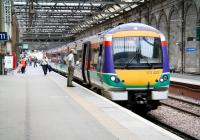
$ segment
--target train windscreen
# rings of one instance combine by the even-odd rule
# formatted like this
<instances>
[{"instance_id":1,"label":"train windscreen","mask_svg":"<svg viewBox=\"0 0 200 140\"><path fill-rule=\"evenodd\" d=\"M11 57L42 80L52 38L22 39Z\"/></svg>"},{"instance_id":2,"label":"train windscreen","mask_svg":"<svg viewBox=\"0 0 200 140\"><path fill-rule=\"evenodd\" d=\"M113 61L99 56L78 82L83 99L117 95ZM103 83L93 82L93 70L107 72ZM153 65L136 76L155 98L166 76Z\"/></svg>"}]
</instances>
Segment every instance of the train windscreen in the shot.
<instances>
[{"instance_id":1,"label":"train windscreen","mask_svg":"<svg viewBox=\"0 0 200 140\"><path fill-rule=\"evenodd\" d=\"M113 55L115 68L162 68L162 51L161 42L160 38L154 37L143 37L139 36L141 37L127 37L113 38Z\"/></svg>"}]
</instances>

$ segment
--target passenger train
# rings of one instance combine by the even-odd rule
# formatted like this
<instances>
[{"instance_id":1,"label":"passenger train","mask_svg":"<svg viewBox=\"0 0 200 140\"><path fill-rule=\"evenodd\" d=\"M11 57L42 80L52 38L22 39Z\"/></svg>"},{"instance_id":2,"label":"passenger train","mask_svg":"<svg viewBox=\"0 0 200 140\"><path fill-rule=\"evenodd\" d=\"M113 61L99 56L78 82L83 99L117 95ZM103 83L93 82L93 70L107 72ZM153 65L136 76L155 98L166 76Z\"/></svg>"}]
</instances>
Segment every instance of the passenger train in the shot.
<instances>
[{"instance_id":1,"label":"passenger train","mask_svg":"<svg viewBox=\"0 0 200 140\"><path fill-rule=\"evenodd\" d=\"M90 37L87 37L67 44L63 47L48 51L47 54L51 61L51 66L67 74L67 66L65 62L66 57L71 49L76 50L75 61L75 70L74 77L80 80L84 83L92 87L98 88L104 96L114 101L126 101L130 107L137 107L141 106L145 107L148 111L157 108L160 100L167 99L168 95L168 89L170 80L169 63L166 39L162 33L153 27L139 23L126 23L118 26Z\"/></svg>"}]
</instances>

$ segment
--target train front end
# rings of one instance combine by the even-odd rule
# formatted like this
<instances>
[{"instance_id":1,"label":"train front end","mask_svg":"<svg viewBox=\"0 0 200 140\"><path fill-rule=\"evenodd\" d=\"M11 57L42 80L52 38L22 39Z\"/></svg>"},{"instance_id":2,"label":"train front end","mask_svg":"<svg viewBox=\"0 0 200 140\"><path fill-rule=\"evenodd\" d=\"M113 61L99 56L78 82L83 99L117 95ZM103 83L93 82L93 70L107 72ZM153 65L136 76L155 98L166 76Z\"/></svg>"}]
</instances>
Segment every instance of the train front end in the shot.
<instances>
[{"instance_id":1,"label":"train front end","mask_svg":"<svg viewBox=\"0 0 200 140\"><path fill-rule=\"evenodd\" d=\"M165 37L164 38L163 34L154 28L144 24L129 23L127 24L121 25L113 29L105 36L104 43L105 50L103 71L104 73L103 80L107 88L108 94L112 100L127 100L130 104L135 105L141 104L148 105L153 109L157 108L159 101L163 99L167 99L169 83L170 81L169 65L167 49Z\"/></svg>"}]
</instances>

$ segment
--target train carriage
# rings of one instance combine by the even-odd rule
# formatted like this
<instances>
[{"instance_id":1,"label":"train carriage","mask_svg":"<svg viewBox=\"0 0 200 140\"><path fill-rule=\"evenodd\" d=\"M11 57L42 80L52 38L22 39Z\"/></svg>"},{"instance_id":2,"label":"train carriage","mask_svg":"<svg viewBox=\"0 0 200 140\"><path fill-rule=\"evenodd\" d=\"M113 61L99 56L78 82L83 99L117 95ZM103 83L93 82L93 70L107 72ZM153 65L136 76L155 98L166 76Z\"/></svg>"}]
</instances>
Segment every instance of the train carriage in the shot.
<instances>
[{"instance_id":1,"label":"train carriage","mask_svg":"<svg viewBox=\"0 0 200 140\"><path fill-rule=\"evenodd\" d=\"M91 86L96 87L102 91L103 95L112 100L117 101L128 101L129 105L133 106L140 105L145 105L149 110L157 108L159 104L159 100L167 99L168 90L170 78L168 56L166 42L164 35L156 29L150 26L144 24L138 23L126 23L128 24L123 24L94 36L79 40L68 45L69 49L75 49L77 53L76 60L75 77L81 80L85 83Z\"/></svg>"}]
</instances>

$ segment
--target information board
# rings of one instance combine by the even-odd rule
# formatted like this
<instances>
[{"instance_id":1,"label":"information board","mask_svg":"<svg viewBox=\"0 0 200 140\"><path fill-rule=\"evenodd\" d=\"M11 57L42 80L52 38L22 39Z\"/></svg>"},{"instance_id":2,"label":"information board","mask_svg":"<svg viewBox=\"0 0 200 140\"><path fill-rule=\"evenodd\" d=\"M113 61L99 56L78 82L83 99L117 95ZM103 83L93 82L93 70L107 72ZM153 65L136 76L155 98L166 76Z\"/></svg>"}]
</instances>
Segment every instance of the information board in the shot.
<instances>
[{"instance_id":1,"label":"information board","mask_svg":"<svg viewBox=\"0 0 200 140\"><path fill-rule=\"evenodd\" d=\"M185 48L185 51L188 52L196 52L196 48Z\"/></svg>"},{"instance_id":2,"label":"information board","mask_svg":"<svg viewBox=\"0 0 200 140\"><path fill-rule=\"evenodd\" d=\"M8 39L7 32L0 32L0 41L7 41Z\"/></svg>"},{"instance_id":3,"label":"information board","mask_svg":"<svg viewBox=\"0 0 200 140\"><path fill-rule=\"evenodd\" d=\"M4 58L5 64L5 68L8 69L12 69L13 67L13 56L5 56L5 60Z\"/></svg>"},{"instance_id":4,"label":"information board","mask_svg":"<svg viewBox=\"0 0 200 140\"><path fill-rule=\"evenodd\" d=\"M28 47L28 44L23 44L22 48L24 49L28 49L29 45Z\"/></svg>"}]
</instances>

